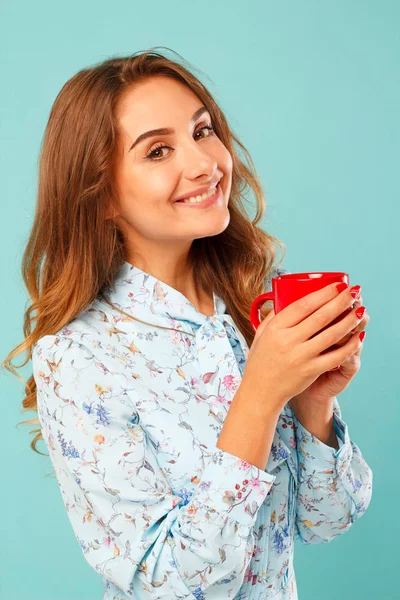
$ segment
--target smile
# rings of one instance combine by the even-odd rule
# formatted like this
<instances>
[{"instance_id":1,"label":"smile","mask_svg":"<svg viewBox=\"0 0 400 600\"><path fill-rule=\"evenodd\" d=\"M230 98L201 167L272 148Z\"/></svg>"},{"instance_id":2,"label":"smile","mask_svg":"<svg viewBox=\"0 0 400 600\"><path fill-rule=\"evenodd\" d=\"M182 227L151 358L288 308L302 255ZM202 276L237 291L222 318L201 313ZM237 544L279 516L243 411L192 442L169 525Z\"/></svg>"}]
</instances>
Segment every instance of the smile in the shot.
<instances>
[{"instance_id":1,"label":"smile","mask_svg":"<svg viewBox=\"0 0 400 600\"><path fill-rule=\"evenodd\" d=\"M207 194L203 194L200 199L188 199L181 201L174 202L175 204L179 204L182 206L196 208L206 208L217 202L222 196L222 191L219 182L216 187L212 188Z\"/></svg>"}]
</instances>

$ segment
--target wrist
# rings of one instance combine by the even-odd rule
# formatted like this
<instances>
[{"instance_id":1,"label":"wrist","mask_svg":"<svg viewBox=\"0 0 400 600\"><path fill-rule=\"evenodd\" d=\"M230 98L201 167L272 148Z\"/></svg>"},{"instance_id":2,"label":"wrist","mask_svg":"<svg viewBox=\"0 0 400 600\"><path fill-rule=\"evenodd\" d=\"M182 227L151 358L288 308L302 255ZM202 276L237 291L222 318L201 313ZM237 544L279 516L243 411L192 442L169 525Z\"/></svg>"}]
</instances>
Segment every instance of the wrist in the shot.
<instances>
[{"instance_id":1,"label":"wrist","mask_svg":"<svg viewBox=\"0 0 400 600\"><path fill-rule=\"evenodd\" d=\"M295 417L302 427L325 444L337 449L339 448L334 426L333 399L331 403L326 401L324 405L311 402L301 401L296 397L290 400L290 405L293 411Z\"/></svg>"},{"instance_id":2,"label":"wrist","mask_svg":"<svg viewBox=\"0 0 400 600\"><path fill-rule=\"evenodd\" d=\"M247 406L247 408L251 407L251 410L262 418L267 418L274 417L278 418L287 401L280 396L276 392L267 390L265 387L261 387L255 383L243 379L234 397L233 401L237 404Z\"/></svg>"},{"instance_id":3,"label":"wrist","mask_svg":"<svg viewBox=\"0 0 400 600\"><path fill-rule=\"evenodd\" d=\"M313 407L314 411L315 410L321 409L322 412L328 408L333 408L334 402L336 396L325 397L321 397L311 396L307 394L307 390L291 398L289 402L290 406L299 410L299 411L305 409Z\"/></svg>"},{"instance_id":4,"label":"wrist","mask_svg":"<svg viewBox=\"0 0 400 600\"><path fill-rule=\"evenodd\" d=\"M310 398L305 395L298 395L291 398L289 402L290 406L296 413L296 415L302 415L308 418L312 417L324 420L332 416L333 413L334 397L330 398L326 398L322 401Z\"/></svg>"}]
</instances>

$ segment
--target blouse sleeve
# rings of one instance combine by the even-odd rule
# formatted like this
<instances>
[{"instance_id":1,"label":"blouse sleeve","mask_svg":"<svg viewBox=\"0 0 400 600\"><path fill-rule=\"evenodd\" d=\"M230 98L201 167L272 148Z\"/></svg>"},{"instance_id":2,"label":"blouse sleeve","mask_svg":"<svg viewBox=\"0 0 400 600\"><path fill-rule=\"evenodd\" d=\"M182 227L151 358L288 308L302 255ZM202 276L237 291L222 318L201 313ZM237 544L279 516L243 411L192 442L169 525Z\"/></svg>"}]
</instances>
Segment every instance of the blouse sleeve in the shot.
<instances>
[{"instance_id":1,"label":"blouse sleeve","mask_svg":"<svg viewBox=\"0 0 400 600\"><path fill-rule=\"evenodd\" d=\"M51 335L41 338L34 348L32 360L37 390L38 418L71 525L85 559L104 579L110 581L127 595L143 599L160 598L206 597L211 600L235 595L241 586L255 546L253 528L259 509L270 490L276 477L223 450L215 448L190 498L183 498L173 492L157 461L157 454L140 422L132 387L144 393L138 380L126 382L123 374L110 371L79 339Z\"/></svg>"},{"instance_id":2,"label":"blouse sleeve","mask_svg":"<svg viewBox=\"0 0 400 600\"><path fill-rule=\"evenodd\" d=\"M347 423L342 419L339 402L335 396L333 422L339 445L338 450L325 444L304 428L293 413L293 418L295 425L299 470L295 537L305 544L326 543L347 531L355 521L365 513L371 501L373 473L359 448L350 438Z\"/></svg>"}]
</instances>

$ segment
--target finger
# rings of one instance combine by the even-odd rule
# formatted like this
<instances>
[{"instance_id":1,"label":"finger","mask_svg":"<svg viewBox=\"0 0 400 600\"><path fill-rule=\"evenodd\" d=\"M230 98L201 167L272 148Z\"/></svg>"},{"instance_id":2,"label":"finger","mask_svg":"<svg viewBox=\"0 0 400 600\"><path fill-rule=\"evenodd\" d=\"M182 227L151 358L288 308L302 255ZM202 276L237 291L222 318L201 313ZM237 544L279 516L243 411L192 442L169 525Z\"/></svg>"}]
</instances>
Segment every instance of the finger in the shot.
<instances>
[{"instance_id":1,"label":"finger","mask_svg":"<svg viewBox=\"0 0 400 600\"><path fill-rule=\"evenodd\" d=\"M353 334L350 332L347 334L338 341L331 345L327 350L338 348L343 346L348 343L348 341L352 338Z\"/></svg>"},{"instance_id":2,"label":"finger","mask_svg":"<svg viewBox=\"0 0 400 600\"><path fill-rule=\"evenodd\" d=\"M354 307L362 306L363 302L362 296L360 294L359 298L355 299L353 304L353 308Z\"/></svg>"},{"instance_id":3,"label":"finger","mask_svg":"<svg viewBox=\"0 0 400 600\"><path fill-rule=\"evenodd\" d=\"M367 310L366 310L363 318L354 329L351 330L350 333L355 333L360 332L364 330L368 324L370 320L370 315L369 315Z\"/></svg>"},{"instance_id":4,"label":"finger","mask_svg":"<svg viewBox=\"0 0 400 600\"><path fill-rule=\"evenodd\" d=\"M346 373L347 374L352 373L352 374L356 372L360 369L360 350L359 350L353 354L350 358L345 361L340 365L340 369L342 372L342 374Z\"/></svg>"},{"instance_id":5,"label":"finger","mask_svg":"<svg viewBox=\"0 0 400 600\"><path fill-rule=\"evenodd\" d=\"M359 369L360 365L359 358L362 348L358 350L352 355L347 359L343 361L342 362L341 364L329 370L332 371L338 370L340 369L349 372L357 371Z\"/></svg>"},{"instance_id":6,"label":"finger","mask_svg":"<svg viewBox=\"0 0 400 600\"><path fill-rule=\"evenodd\" d=\"M336 344L340 345L344 345L350 338L349 336L355 333L363 331L366 327L370 320L369 312L366 309L362 320L358 323L356 327L350 330L348 334L347 334L340 340ZM363 304L362 295L361 297L355 300L352 306L352 310L364 305Z\"/></svg>"},{"instance_id":7,"label":"finger","mask_svg":"<svg viewBox=\"0 0 400 600\"><path fill-rule=\"evenodd\" d=\"M364 345L364 343L361 344L361 345L355 353L354 355L356 356L360 356L361 353L363 349Z\"/></svg>"},{"instance_id":8,"label":"finger","mask_svg":"<svg viewBox=\"0 0 400 600\"><path fill-rule=\"evenodd\" d=\"M337 342L325 350L328 351L337 347L340 347L346 344L350 339L354 333L359 333L365 329L370 319L370 317L367 311L365 311L363 319L359 323L356 327L351 330Z\"/></svg>"},{"instance_id":9,"label":"finger","mask_svg":"<svg viewBox=\"0 0 400 600\"><path fill-rule=\"evenodd\" d=\"M262 320L255 333L254 341L256 341L262 334L266 326L276 315L275 311L273 306L270 311L264 319Z\"/></svg>"},{"instance_id":10,"label":"finger","mask_svg":"<svg viewBox=\"0 0 400 600\"><path fill-rule=\"evenodd\" d=\"M360 367L360 362L358 358L360 355L364 346L364 343L362 342L359 348L347 359L341 362L343 363L329 370L334 371L342 368L343 366L348 369L352 370L356 369L357 371Z\"/></svg>"},{"instance_id":11,"label":"finger","mask_svg":"<svg viewBox=\"0 0 400 600\"><path fill-rule=\"evenodd\" d=\"M354 334L348 342L348 343L341 347L326 353L320 353L319 356L314 359L314 364L318 372L325 372L332 369L337 365L343 365L343 363L350 359L358 352L355 362L357 362L360 353L360 349L364 342L360 340L359 334Z\"/></svg>"},{"instance_id":12,"label":"finger","mask_svg":"<svg viewBox=\"0 0 400 600\"><path fill-rule=\"evenodd\" d=\"M334 324L326 327L317 334L314 335L308 342L311 353L322 353L325 349L333 347L345 347L352 337L351 331L355 329L360 324L360 317L355 314L357 309L353 309L344 317Z\"/></svg>"},{"instance_id":13,"label":"finger","mask_svg":"<svg viewBox=\"0 0 400 600\"><path fill-rule=\"evenodd\" d=\"M353 360L357 362L356 357L358 357L360 356L364 346L364 341L366 336L364 336L364 340L361 343L357 349L347 360L349 361ZM354 335L359 338L359 334L358 333ZM347 362L346 360L345 362Z\"/></svg>"},{"instance_id":14,"label":"finger","mask_svg":"<svg viewBox=\"0 0 400 600\"><path fill-rule=\"evenodd\" d=\"M288 305L277 314L277 319L281 327L288 328L298 325L297 332L298 330L299 339L308 340L325 326L329 325L332 321L350 307L354 300L350 292L351 286L348 286L343 292L338 292L337 288L338 282L327 285L296 300Z\"/></svg>"}]
</instances>

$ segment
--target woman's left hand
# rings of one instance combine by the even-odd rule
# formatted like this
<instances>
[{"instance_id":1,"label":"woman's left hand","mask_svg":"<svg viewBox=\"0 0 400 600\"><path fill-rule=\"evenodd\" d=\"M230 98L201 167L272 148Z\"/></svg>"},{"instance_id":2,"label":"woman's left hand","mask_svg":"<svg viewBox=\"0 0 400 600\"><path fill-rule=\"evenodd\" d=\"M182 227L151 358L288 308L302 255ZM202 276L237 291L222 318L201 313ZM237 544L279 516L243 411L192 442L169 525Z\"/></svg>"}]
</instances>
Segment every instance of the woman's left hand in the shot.
<instances>
[{"instance_id":1,"label":"woman's left hand","mask_svg":"<svg viewBox=\"0 0 400 600\"><path fill-rule=\"evenodd\" d=\"M307 388L303 392L291 399L293 409L295 404L302 401L325 405L346 388L359 370L361 364L360 357L363 346L362 343L357 351L348 359L340 365L340 369L328 371L322 374ZM370 319L366 309L363 318L355 328L330 348L334 349L347 343L354 333L357 334L365 329ZM362 296L353 302L353 309L362 305Z\"/></svg>"}]
</instances>

